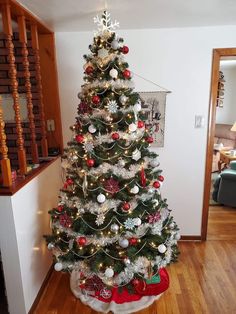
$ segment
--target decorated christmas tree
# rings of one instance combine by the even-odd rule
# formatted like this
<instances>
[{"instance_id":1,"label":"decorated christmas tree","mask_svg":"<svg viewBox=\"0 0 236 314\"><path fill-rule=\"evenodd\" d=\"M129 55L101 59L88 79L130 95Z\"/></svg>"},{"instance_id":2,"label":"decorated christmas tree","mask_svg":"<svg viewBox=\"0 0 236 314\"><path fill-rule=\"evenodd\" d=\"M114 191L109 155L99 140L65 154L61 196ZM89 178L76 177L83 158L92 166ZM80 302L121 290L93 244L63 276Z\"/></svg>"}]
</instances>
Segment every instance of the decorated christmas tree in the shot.
<instances>
[{"instance_id":1,"label":"decorated christmas tree","mask_svg":"<svg viewBox=\"0 0 236 314\"><path fill-rule=\"evenodd\" d=\"M159 167L158 155L148 149L153 140L151 132L145 125L145 115L142 111L139 94L134 92L131 72L124 57L129 52L129 48L123 44L123 39L117 36L114 30L119 24L111 22L110 13L104 12L101 18L96 17L95 22L98 26L98 30L89 48L92 53L85 55L84 80L79 97L78 113L75 124L71 127L72 137L64 153L62 164L65 177L63 186L60 192L58 206L50 211L52 230L52 234L46 236L48 247L53 252L56 271L71 272L71 289L76 296L96 310L107 312L111 310L115 313L129 313L147 306L157 299L162 292L168 288L169 281L165 267L172 262L176 261L178 253L177 242L179 238L178 228L171 215L166 200L161 197L161 186L164 180Z\"/></svg>"}]
</instances>

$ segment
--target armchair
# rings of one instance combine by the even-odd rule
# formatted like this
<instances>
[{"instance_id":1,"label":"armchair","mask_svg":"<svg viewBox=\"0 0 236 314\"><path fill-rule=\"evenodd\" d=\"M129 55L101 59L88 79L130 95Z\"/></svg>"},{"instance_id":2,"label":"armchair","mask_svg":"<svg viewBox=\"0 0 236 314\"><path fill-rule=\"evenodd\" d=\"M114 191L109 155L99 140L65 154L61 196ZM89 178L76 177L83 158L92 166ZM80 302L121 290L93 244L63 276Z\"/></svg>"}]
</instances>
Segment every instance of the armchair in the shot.
<instances>
[{"instance_id":1,"label":"armchair","mask_svg":"<svg viewBox=\"0 0 236 314\"><path fill-rule=\"evenodd\" d=\"M233 207L236 207L236 161L231 161L229 165L230 168L223 171L217 178L214 184L214 189L212 195L213 200L218 203L221 204Z\"/></svg>"}]
</instances>

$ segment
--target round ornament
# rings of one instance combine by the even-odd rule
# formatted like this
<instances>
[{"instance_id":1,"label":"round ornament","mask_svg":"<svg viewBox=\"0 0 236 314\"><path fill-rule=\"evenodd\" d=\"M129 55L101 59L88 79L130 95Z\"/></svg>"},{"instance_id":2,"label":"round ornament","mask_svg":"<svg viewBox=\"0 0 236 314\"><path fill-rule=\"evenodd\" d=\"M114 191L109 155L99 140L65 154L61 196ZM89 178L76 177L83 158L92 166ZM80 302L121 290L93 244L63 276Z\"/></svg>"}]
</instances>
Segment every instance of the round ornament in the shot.
<instances>
[{"instance_id":1,"label":"round ornament","mask_svg":"<svg viewBox=\"0 0 236 314\"><path fill-rule=\"evenodd\" d=\"M152 159L154 160L151 160L150 164L152 167L156 167L159 166L159 163L157 159Z\"/></svg>"},{"instance_id":2,"label":"round ornament","mask_svg":"<svg viewBox=\"0 0 236 314\"><path fill-rule=\"evenodd\" d=\"M123 54L127 54L129 51L129 50L128 46L123 46L122 48L122 52Z\"/></svg>"},{"instance_id":3,"label":"round ornament","mask_svg":"<svg viewBox=\"0 0 236 314\"><path fill-rule=\"evenodd\" d=\"M113 68L109 71L109 75L114 79L116 79L118 76L118 71L114 68Z\"/></svg>"},{"instance_id":4,"label":"round ornament","mask_svg":"<svg viewBox=\"0 0 236 314\"><path fill-rule=\"evenodd\" d=\"M84 141L84 136L81 134L77 134L75 138L76 142L81 143L85 142Z\"/></svg>"},{"instance_id":5,"label":"round ornament","mask_svg":"<svg viewBox=\"0 0 236 314\"><path fill-rule=\"evenodd\" d=\"M126 256L123 260L125 265L126 265L126 266L131 264L131 262L129 258L127 257Z\"/></svg>"},{"instance_id":6,"label":"round ornament","mask_svg":"<svg viewBox=\"0 0 236 314\"><path fill-rule=\"evenodd\" d=\"M138 120L138 128L143 128L145 124L144 122L140 120L139 122Z\"/></svg>"},{"instance_id":7,"label":"round ornament","mask_svg":"<svg viewBox=\"0 0 236 314\"><path fill-rule=\"evenodd\" d=\"M131 132L135 132L137 129L137 125L135 123L131 123L129 126L129 131Z\"/></svg>"},{"instance_id":8,"label":"round ornament","mask_svg":"<svg viewBox=\"0 0 236 314\"><path fill-rule=\"evenodd\" d=\"M117 50L119 47L120 46L118 41L114 39L111 43L111 48L115 50Z\"/></svg>"},{"instance_id":9,"label":"round ornament","mask_svg":"<svg viewBox=\"0 0 236 314\"><path fill-rule=\"evenodd\" d=\"M48 249L51 250L54 248L54 244L53 243L49 243L47 246Z\"/></svg>"},{"instance_id":10,"label":"round ornament","mask_svg":"<svg viewBox=\"0 0 236 314\"><path fill-rule=\"evenodd\" d=\"M118 232L119 228L120 227L116 224L112 224L111 227L111 231L114 232Z\"/></svg>"},{"instance_id":11,"label":"round ornament","mask_svg":"<svg viewBox=\"0 0 236 314\"><path fill-rule=\"evenodd\" d=\"M167 248L166 247L164 244L160 244L157 249L158 249L158 250L161 254L165 253Z\"/></svg>"},{"instance_id":12,"label":"round ornament","mask_svg":"<svg viewBox=\"0 0 236 314\"><path fill-rule=\"evenodd\" d=\"M142 109L141 105L139 102L135 104L134 107L134 111L136 112L140 112Z\"/></svg>"},{"instance_id":13,"label":"round ornament","mask_svg":"<svg viewBox=\"0 0 236 314\"><path fill-rule=\"evenodd\" d=\"M137 243L137 238L136 238L133 237L129 239L129 244L132 245L136 245Z\"/></svg>"},{"instance_id":14,"label":"round ornament","mask_svg":"<svg viewBox=\"0 0 236 314\"><path fill-rule=\"evenodd\" d=\"M112 134L112 139L114 140L118 140L119 138L119 133L116 132Z\"/></svg>"},{"instance_id":15,"label":"round ornament","mask_svg":"<svg viewBox=\"0 0 236 314\"><path fill-rule=\"evenodd\" d=\"M128 98L127 96L123 95L122 94L119 98L119 100L123 106L126 102L127 102Z\"/></svg>"},{"instance_id":16,"label":"round ornament","mask_svg":"<svg viewBox=\"0 0 236 314\"><path fill-rule=\"evenodd\" d=\"M88 167L93 167L95 163L95 160L93 159L87 159L86 163Z\"/></svg>"},{"instance_id":17,"label":"round ornament","mask_svg":"<svg viewBox=\"0 0 236 314\"><path fill-rule=\"evenodd\" d=\"M176 240L180 240L181 236L180 233L176 233L175 238Z\"/></svg>"},{"instance_id":18,"label":"round ornament","mask_svg":"<svg viewBox=\"0 0 236 314\"><path fill-rule=\"evenodd\" d=\"M80 246L85 246L87 241L86 237L80 236L82 237L78 237L76 240L77 244Z\"/></svg>"},{"instance_id":19,"label":"round ornament","mask_svg":"<svg viewBox=\"0 0 236 314\"><path fill-rule=\"evenodd\" d=\"M162 182L164 181L164 178L161 174L159 177L158 175L158 180Z\"/></svg>"},{"instance_id":20,"label":"round ornament","mask_svg":"<svg viewBox=\"0 0 236 314\"><path fill-rule=\"evenodd\" d=\"M88 127L88 131L92 134L96 132L98 130L93 126L95 125L91 125Z\"/></svg>"},{"instance_id":21,"label":"round ornament","mask_svg":"<svg viewBox=\"0 0 236 314\"><path fill-rule=\"evenodd\" d=\"M128 202L124 202L126 203L123 203L122 208L123 211L128 211L130 208L130 204Z\"/></svg>"},{"instance_id":22,"label":"round ornament","mask_svg":"<svg viewBox=\"0 0 236 314\"><path fill-rule=\"evenodd\" d=\"M92 101L95 105L99 104L100 100L100 97L98 95L94 95L92 98Z\"/></svg>"},{"instance_id":23,"label":"round ornament","mask_svg":"<svg viewBox=\"0 0 236 314\"><path fill-rule=\"evenodd\" d=\"M154 140L153 137L149 136L146 138L146 140L149 144L153 143Z\"/></svg>"},{"instance_id":24,"label":"round ornament","mask_svg":"<svg viewBox=\"0 0 236 314\"><path fill-rule=\"evenodd\" d=\"M62 212L63 210L63 206L62 205L58 205L57 210L57 211Z\"/></svg>"},{"instance_id":25,"label":"round ornament","mask_svg":"<svg viewBox=\"0 0 236 314\"><path fill-rule=\"evenodd\" d=\"M120 239L119 241L119 245L123 248L127 248L129 245L129 241L126 239Z\"/></svg>"},{"instance_id":26,"label":"round ornament","mask_svg":"<svg viewBox=\"0 0 236 314\"><path fill-rule=\"evenodd\" d=\"M130 192L133 194L138 194L139 190L139 187L135 185L133 188L131 188Z\"/></svg>"},{"instance_id":27,"label":"round ornament","mask_svg":"<svg viewBox=\"0 0 236 314\"><path fill-rule=\"evenodd\" d=\"M171 222L169 225L170 228L173 229L174 229L175 226L174 222Z\"/></svg>"},{"instance_id":28,"label":"round ornament","mask_svg":"<svg viewBox=\"0 0 236 314\"><path fill-rule=\"evenodd\" d=\"M138 218L135 218L133 219L135 226L140 226L142 223L141 219L137 217Z\"/></svg>"},{"instance_id":29,"label":"round ornament","mask_svg":"<svg viewBox=\"0 0 236 314\"><path fill-rule=\"evenodd\" d=\"M57 271L61 271L63 268L63 267L62 263L58 262L54 265L54 269Z\"/></svg>"},{"instance_id":30,"label":"round ornament","mask_svg":"<svg viewBox=\"0 0 236 314\"><path fill-rule=\"evenodd\" d=\"M88 68L87 66L85 70L86 74L88 74L89 75L93 73L94 70L92 66L88 66Z\"/></svg>"},{"instance_id":31,"label":"round ornament","mask_svg":"<svg viewBox=\"0 0 236 314\"><path fill-rule=\"evenodd\" d=\"M155 181L154 183L153 181L153 187L157 189L160 187L160 182L159 181Z\"/></svg>"},{"instance_id":32,"label":"round ornament","mask_svg":"<svg viewBox=\"0 0 236 314\"><path fill-rule=\"evenodd\" d=\"M97 201L100 203L104 203L106 199L105 195L100 193L97 197Z\"/></svg>"},{"instance_id":33,"label":"round ornament","mask_svg":"<svg viewBox=\"0 0 236 314\"><path fill-rule=\"evenodd\" d=\"M123 74L124 78L128 79L129 78L131 77L131 72L127 69L123 71Z\"/></svg>"},{"instance_id":34,"label":"round ornament","mask_svg":"<svg viewBox=\"0 0 236 314\"><path fill-rule=\"evenodd\" d=\"M107 268L105 271L105 276L109 278L112 278L114 275L114 270L111 268Z\"/></svg>"}]
</instances>

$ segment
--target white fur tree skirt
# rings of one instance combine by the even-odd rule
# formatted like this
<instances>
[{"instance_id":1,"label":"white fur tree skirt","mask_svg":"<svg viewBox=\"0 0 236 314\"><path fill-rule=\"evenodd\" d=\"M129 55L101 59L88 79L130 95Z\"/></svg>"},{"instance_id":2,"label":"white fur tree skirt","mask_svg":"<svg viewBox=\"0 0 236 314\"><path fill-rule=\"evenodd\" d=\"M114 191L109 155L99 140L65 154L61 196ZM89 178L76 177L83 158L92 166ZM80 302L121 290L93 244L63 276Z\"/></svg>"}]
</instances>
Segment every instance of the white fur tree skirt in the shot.
<instances>
[{"instance_id":1,"label":"white fur tree skirt","mask_svg":"<svg viewBox=\"0 0 236 314\"><path fill-rule=\"evenodd\" d=\"M72 291L75 296L81 300L84 304L89 306L94 310L98 311L99 312L107 313L111 311L115 314L129 314L143 309L151 305L154 301L159 299L161 295L162 294L160 294L156 296L143 296L140 300L136 301L121 303L123 304L118 304L113 301L109 303L104 302L99 300L95 297L88 295L84 294L78 284L78 276L76 272L72 272L70 279L70 286Z\"/></svg>"}]
</instances>

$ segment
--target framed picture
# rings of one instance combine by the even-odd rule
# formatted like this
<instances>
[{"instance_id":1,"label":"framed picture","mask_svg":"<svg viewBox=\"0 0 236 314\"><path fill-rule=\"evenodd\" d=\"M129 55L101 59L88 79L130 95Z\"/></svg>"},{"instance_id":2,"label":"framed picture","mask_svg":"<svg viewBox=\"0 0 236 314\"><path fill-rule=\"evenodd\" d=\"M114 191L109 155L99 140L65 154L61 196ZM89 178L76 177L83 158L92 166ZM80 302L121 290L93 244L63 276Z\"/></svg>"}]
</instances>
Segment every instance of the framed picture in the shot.
<instances>
[{"instance_id":1,"label":"framed picture","mask_svg":"<svg viewBox=\"0 0 236 314\"><path fill-rule=\"evenodd\" d=\"M154 143L156 147L164 147L165 124L165 114L166 100L166 96L167 92L163 91L160 91L156 92L138 92L140 96L141 99L142 109L145 113L147 121L146 123L147 127L151 130L154 140Z\"/></svg>"}]
</instances>

